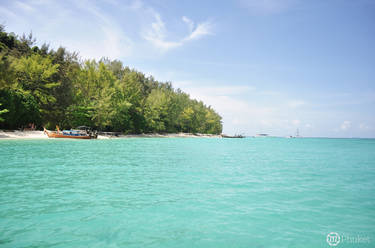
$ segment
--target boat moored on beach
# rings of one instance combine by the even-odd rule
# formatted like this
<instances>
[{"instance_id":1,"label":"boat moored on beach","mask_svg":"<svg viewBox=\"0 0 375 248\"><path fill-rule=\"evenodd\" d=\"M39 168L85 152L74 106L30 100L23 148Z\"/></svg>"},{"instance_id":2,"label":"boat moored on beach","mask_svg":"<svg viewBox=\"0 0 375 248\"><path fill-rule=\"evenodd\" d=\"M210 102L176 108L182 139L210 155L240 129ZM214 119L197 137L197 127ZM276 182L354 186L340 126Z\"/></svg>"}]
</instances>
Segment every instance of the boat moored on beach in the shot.
<instances>
[{"instance_id":1,"label":"boat moored on beach","mask_svg":"<svg viewBox=\"0 0 375 248\"><path fill-rule=\"evenodd\" d=\"M96 139L98 135L97 132L91 130L91 128L84 126L77 127L76 129L66 130L60 131L59 127L57 125L56 127L57 131L50 131L45 128L44 129L44 133L50 138L64 138L83 139Z\"/></svg>"},{"instance_id":2,"label":"boat moored on beach","mask_svg":"<svg viewBox=\"0 0 375 248\"><path fill-rule=\"evenodd\" d=\"M240 134L236 135L238 134L234 135L229 135L221 134L221 137L224 138L245 138L245 136Z\"/></svg>"}]
</instances>

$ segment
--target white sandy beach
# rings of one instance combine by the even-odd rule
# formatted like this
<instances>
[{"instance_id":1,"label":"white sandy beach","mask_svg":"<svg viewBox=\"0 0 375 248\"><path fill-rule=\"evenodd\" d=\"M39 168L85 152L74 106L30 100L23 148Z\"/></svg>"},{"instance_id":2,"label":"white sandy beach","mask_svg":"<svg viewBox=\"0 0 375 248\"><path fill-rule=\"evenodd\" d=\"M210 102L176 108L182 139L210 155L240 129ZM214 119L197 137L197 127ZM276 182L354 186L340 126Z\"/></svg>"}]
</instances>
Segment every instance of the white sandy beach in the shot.
<instances>
[{"instance_id":1,"label":"white sandy beach","mask_svg":"<svg viewBox=\"0 0 375 248\"><path fill-rule=\"evenodd\" d=\"M141 137L152 138L203 138L201 137L208 138L221 138L221 135L200 134L180 133L175 133L173 134L143 134L121 135L117 136L109 135L100 135L99 134L98 139L121 138L137 138ZM46 139L48 138L46 134L45 135L43 131L20 131L16 130L12 131L4 131L0 130L0 139Z\"/></svg>"},{"instance_id":2,"label":"white sandy beach","mask_svg":"<svg viewBox=\"0 0 375 248\"><path fill-rule=\"evenodd\" d=\"M20 131L16 130L14 131L0 131L0 139L44 139L48 138L47 135L44 134L43 131Z\"/></svg>"}]
</instances>

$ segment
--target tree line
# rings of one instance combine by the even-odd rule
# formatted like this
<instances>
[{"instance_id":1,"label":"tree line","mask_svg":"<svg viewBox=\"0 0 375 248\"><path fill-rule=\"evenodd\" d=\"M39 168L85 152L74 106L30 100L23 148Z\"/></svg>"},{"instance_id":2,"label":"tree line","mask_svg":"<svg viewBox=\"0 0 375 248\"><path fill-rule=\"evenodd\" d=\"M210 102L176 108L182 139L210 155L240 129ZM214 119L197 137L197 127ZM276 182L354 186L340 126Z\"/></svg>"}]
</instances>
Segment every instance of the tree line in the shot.
<instances>
[{"instance_id":1,"label":"tree line","mask_svg":"<svg viewBox=\"0 0 375 248\"><path fill-rule=\"evenodd\" d=\"M39 128L43 126L52 130L57 124L62 128L69 128L83 125L90 126L103 131L112 131L128 133L150 133L154 132L163 133L181 132L219 134L222 130L221 117L216 111L202 102L193 99L179 89L173 89L171 82L158 82L152 77L123 65L121 61L116 60L102 59L98 61L92 60L80 60L77 53L67 51L63 46L56 50L50 49L47 43L37 47L32 34L19 37L14 34L5 32L4 26L0 26L0 129L17 129L33 123Z\"/></svg>"}]
</instances>

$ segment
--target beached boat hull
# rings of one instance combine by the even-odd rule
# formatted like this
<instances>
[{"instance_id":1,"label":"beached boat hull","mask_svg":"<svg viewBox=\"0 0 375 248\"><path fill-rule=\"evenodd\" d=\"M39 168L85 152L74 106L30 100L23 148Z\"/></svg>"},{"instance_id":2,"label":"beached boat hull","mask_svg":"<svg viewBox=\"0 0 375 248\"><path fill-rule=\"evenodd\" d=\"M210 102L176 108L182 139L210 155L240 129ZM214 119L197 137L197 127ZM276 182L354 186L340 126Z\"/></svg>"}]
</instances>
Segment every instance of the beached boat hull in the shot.
<instances>
[{"instance_id":1,"label":"beached boat hull","mask_svg":"<svg viewBox=\"0 0 375 248\"><path fill-rule=\"evenodd\" d=\"M44 132L50 138L63 138L80 139L94 139L98 138L96 136L84 135L76 136L70 135L66 135L60 132L55 132L49 131L45 129Z\"/></svg>"}]
</instances>

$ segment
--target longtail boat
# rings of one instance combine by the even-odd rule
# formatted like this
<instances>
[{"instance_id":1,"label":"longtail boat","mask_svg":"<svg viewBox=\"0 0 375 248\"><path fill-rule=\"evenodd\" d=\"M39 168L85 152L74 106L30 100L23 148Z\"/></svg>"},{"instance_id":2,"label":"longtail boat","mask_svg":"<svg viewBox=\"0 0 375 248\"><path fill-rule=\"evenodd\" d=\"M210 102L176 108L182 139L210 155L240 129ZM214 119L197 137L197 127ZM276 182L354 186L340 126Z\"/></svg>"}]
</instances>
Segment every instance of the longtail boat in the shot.
<instances>
[{"instance_id":1,"label":"longtail boat","mask_svg":"<svg viewBox=\"0 0 375 248\"><path fill-rule=\"evenodd\" d=\"M56 127L57 131L50 131L45 128L44 129L44 133L50 138L64 138L83 139L96 139L97 137L97 132L93 132L90 128L84 126L78 127L75 129L70 130L66 130L60 131L59 127L57 125Z\"/></svg>"}]
</instances>

